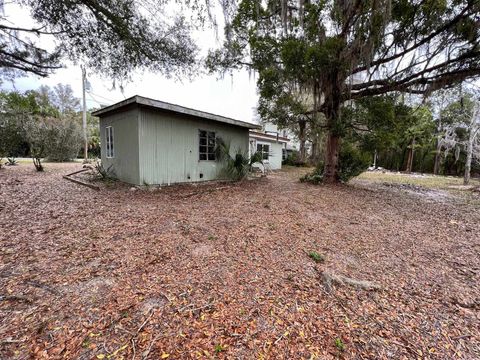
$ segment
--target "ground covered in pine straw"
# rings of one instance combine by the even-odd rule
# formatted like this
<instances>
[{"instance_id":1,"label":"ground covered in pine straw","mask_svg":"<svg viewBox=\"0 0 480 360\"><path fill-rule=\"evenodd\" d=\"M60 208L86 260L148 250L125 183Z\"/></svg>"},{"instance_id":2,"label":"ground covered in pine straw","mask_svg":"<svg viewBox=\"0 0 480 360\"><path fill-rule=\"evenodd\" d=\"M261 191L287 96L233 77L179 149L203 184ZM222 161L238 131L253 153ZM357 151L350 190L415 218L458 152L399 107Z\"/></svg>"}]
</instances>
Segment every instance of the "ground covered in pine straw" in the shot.
<instances>
[{"instance_id":1,"label":"ground covered in pine straw","mask_svg":"<svg viewBox=\"0 0 480 360\"><path fill-rule=\"evenodd\" d=\"M225 358L234 359L433 358L480 359L480 209L476 200L467 202L457 198L426 196L422 191L363 180L340 186L315 186L298 182L299 171L290 170L238 184L214 184L131 191L129 186L103 183L99 192L63 179L62 175L82 167L78 164L46 164L46 173L34 173L32 165L25 164L0 170L0 359L50 358L102 359L152 359Z\"/></svg>"}]
</instances>

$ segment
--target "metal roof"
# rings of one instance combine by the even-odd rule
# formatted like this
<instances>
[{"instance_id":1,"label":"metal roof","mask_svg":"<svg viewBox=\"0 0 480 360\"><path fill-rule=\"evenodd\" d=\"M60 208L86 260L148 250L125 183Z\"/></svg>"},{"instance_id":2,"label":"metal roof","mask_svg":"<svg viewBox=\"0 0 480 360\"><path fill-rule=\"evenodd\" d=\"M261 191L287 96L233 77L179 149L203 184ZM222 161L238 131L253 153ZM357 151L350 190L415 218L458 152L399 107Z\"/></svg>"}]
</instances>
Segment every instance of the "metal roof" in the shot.
<instances>
[{"instance_id":1,"label":"metal roof","mask_svg":"<svg viewBox=\"0 0 480 360\"><path fill-rule=\"evenodd\" d=\"M132 97L122 101L95 111L91 115L101 117L113 112L116 112L129 105L136 104L152 108L196 117L215 121L229 124L231 125L243 127L251 129L261 129L260 125L250 123L238 120L193 109L157 100L136 95Z\"/></svg>"}]
</instances>

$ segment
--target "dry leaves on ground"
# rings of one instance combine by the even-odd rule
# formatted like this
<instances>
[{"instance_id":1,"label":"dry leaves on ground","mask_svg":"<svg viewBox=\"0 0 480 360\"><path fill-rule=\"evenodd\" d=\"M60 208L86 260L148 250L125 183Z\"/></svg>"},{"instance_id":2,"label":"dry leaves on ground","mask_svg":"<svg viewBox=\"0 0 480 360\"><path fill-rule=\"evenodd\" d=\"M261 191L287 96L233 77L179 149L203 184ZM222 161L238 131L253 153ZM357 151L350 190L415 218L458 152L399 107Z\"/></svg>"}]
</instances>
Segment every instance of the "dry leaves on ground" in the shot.
<instances>
[{"instance_id":1,"label":"dry leaves on ground","mask_svg":"<svg viewBox=\"0 0 480 360\"><path fill-rule=\"evenodd\" d=\"M480 279L480 210L473 205L440 201L393 188L363 184L353 186L314 186L297 182L298 174L290 172L276 173L267 178L233 184L208 184L196 186L176 186L155 191L130 191L129 187L117 184L95 191L62 179L63 175L80 168L79 164L48 164L46 173L35 173L31 166L23 165L0 170L0 284L0 358L156 359L217 358L245 359L412 358L480 358ZM369 289L333 282L327 292L323 273L379 284L380 289ZM316 262L307 255L311 250L321 254L324 261Z\"/></svg>"}]
</instances>

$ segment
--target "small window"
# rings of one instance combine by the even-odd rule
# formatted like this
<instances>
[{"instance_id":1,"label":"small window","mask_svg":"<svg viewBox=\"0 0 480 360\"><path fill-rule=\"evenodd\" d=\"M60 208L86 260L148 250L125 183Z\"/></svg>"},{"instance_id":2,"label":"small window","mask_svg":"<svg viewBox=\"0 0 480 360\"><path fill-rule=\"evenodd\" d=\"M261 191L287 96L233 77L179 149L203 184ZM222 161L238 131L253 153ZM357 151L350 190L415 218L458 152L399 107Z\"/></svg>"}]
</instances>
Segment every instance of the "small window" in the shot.
<instances>
[{"instance_id":1,"label":"small window","mask_svg":"<svg viewBox=\"0 0 480 360\"><path fill-rule=\"evenodd\" d=\"M105 133L106 139L106 157L109 158L113 158L114 156L114 136L113 127L111 126L109 126L105 128L106 134Z\"/></svg>"},{"instance_id":2,"label":"small window","mask_svg":"<svg viewBox=\"0 0 480 360\"><path fill-rule=\"evenodd\" d=\"M269 147L271 147L267 144L257 144L257 152L261 154L262 160L268 160L269 158Z\"/></svg>"},{"instance_id":3,"label":"small window","mask_svg":"<svg viewBox=\"0 0 480 360\"><path fill-rule=\"evenodd\" d=\"M199 130L199 160L208 160L212 161L216 160L215 155L215 149L216 141L215 132L207 131L203 130Z\"/></svg>"}]
</instances>

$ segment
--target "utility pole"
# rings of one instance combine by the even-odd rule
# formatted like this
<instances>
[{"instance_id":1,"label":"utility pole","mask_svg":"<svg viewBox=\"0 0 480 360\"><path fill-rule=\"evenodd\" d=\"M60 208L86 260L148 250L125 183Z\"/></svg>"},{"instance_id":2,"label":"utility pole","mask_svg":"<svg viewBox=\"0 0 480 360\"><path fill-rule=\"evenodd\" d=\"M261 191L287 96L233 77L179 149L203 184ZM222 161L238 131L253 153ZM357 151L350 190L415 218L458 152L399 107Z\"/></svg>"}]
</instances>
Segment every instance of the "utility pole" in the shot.
<instances>
[{"instance_id":1,"label":"utility pole","mask_svg":"<svg viewBox=\"0 0 480 360\"><path fill-rule=\"evenodd\" d=\"M83 103L82 124L83 124L84 146L84 162L88 162L88 135L87 131L86 100L86 71L84 66L81 66L82 74L82 83Z\"/></svg>"}]
</instances>

